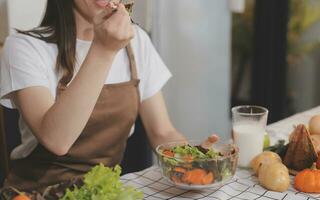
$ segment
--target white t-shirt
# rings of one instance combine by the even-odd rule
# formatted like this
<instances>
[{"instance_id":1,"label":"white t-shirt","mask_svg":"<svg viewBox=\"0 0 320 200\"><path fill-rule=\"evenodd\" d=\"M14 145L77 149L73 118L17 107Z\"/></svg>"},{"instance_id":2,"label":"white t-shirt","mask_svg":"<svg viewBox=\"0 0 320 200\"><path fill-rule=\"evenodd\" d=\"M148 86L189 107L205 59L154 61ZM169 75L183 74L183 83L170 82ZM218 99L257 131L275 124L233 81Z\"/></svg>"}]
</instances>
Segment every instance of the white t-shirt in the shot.
<instances>
[{"instance_id":1,"label":"white t-shirt","mask_svg":"<svg viewBox=\"0 0 320 200\"><path fill-rule=\"evenodd\" d=\"M53 97L56 97L56 89L60 78L55 71L57 52L58 54L57 46L32 37L17 33L10 36L6 39L1 60L0 87L0 103L4 106L10 108L16 108L10 97L10 93L29 87L36 86L42 86L46 87L50 90ZM131 42L136 60L138 75L140 81L139 90L142 101L151 97L161 90L161 89L171 76L171 74L156 51L147 34L139 27L135 25L135 37ZM130 74L129 60L125 49L122 49L116 56L105 82L106 84L126 82L130 80ZM20 118L19 122L22 144L15 148L11 153L11 159L17 159L26 157L34 150L38 142L22 118ZM77 62L75 71L78 71L87 54L91 44L90 41L77 40L76 49L76 54ZM133 132L134 126L130 132Z\"/></svg>"}]
</instances>

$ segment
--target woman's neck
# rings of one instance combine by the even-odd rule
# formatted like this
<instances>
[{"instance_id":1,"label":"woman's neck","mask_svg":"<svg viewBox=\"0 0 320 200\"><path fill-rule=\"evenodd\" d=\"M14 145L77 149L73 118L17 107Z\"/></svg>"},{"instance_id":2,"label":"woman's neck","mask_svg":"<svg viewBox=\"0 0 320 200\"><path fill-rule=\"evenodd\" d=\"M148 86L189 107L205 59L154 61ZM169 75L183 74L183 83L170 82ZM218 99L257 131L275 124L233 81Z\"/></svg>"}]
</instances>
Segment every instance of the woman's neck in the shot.
<instances>
[{"instance_id":1,"label":"woman's neck","mask_svg":"<svg viewBox=\"0 0 320 200\"><path fill-rule=\"evenodd\" d=\"M77 39L89 41L92 41L94 37L93 26L90 22L86 19L75 9L74 11L75 15L76 27L77 35Z\"/></svg>"}]
</instances>

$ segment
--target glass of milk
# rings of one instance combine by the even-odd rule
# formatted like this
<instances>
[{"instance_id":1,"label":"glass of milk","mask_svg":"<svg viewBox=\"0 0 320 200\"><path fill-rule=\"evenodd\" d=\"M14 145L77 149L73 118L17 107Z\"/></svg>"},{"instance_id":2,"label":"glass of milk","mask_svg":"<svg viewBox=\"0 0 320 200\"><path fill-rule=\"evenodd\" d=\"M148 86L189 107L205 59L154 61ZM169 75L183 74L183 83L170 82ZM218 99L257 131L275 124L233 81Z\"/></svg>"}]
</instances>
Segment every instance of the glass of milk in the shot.
<instances>
[{"instance_id":1,"label":"glass of milk","mask_svg":"<svg viewBox=\"0 0 320 200\"><path fill-rule=\"evenodd\" d=\"M268 116L268 111L265 107L247 105L245 106L239 106L232 108L233 139L235 143L239 149L239 158L238 163L239 167L247 168L250 164L250 162L255 156L259 154L263 151L264 135L266 131L267 120Z\"/></svg>"}]
</instances>

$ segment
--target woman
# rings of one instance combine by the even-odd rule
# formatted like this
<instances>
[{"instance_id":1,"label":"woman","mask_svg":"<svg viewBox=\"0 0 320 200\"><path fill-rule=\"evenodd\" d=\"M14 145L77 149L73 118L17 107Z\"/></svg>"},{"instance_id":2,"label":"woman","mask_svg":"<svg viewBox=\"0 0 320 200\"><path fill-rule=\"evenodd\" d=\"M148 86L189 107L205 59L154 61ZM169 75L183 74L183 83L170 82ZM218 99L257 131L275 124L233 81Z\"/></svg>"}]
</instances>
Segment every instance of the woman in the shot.
<instances>
[{"instance_id":1,"label":"woman","mask_svg":"<svg viewBox=\"0 0 320 200\"><path fill-rule=\"evenodd\" d=\"M22 144L11 153L12 169L4 184L26 191L36 190L41 191L47 186L62 182L74 177L81 176L96 164L102 163L108 166L114 166L120 162L129 136L138 113L141 115L149 139L153 148L162 143L175 140L182 140L186 139L171 125L161 92L162 87L170 77L170 73L159 57L146 34L138 26L132 25L129 15L122 4L111 4L104 0L48 0L45 16L39 28L30 31L22 32L9 36L5 43L1 68L1 103L10 108L17 108L21 114L20 125Z\"/></svg>"}]
</instances>

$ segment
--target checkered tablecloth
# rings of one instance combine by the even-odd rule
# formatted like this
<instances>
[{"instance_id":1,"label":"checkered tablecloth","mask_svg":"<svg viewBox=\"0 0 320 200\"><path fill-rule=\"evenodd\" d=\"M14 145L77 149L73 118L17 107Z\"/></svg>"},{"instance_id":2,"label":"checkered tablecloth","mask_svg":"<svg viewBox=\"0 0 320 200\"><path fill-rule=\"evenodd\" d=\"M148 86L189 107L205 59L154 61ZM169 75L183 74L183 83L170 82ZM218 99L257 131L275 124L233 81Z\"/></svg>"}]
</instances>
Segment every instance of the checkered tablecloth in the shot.
<instances>
[{"instance_id":1,"label":"checkered tablecloth","mask_svg":"<svg viewBox=\"0 0 320 200\"><path fill-rule=\"evenodd\" d=\"M238 169L233 179L220 188L212 189L208 189L200 191L188 191L177 188L165 180L162 176L160 168L154 166L143 171L135 173L128 174L121 177L122 181L127 185L130 185L135 187L144 192L144 199L149 200L165 200L169 199L174 200L185 200L189 199L200 200L273 200L320 200L320 194L307 194L298 192L291 187L287 192L282 193L269 191L260 186L257 179L251 171L240 169ZM320 106L311 110L297 114L291 117L268 126L267 130L271 137L272 144L273 143L280 139L286 139L293 129L293 126L302 123L307 124L310 117L316 114L320 114Z\"/></svg>"},{"instance_id":2,"label":"checkered tablecloth","mask_svg":"<svg viewBox=\"0 0 320 200\"><path fill-rule=\"evenodd\" d=\"M236 174L233 179L220 188L212 189L208 189L200 191L188 191L177 188L165 180L162 176L160 168L154 166L143 171L126 175L121 178L126 185L130 185L144 192L144 199L149 200L185 200L189 199L200 200L314 200L320 200L320 194L315 195L302 193L298 192L291 187L288 191L283 193L268 191L259 185L256 176L250 171L238 169Z\"/></svg>"}]
</instances>

